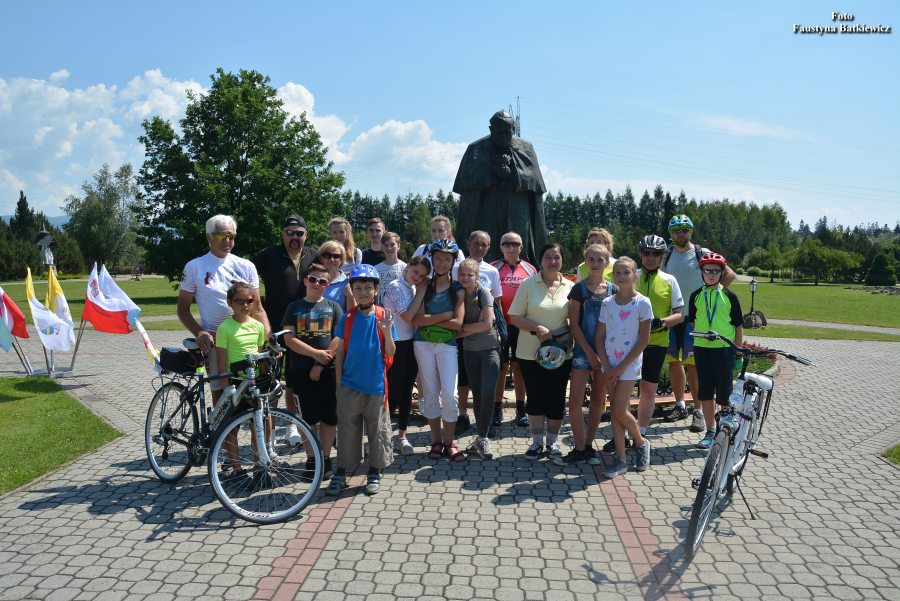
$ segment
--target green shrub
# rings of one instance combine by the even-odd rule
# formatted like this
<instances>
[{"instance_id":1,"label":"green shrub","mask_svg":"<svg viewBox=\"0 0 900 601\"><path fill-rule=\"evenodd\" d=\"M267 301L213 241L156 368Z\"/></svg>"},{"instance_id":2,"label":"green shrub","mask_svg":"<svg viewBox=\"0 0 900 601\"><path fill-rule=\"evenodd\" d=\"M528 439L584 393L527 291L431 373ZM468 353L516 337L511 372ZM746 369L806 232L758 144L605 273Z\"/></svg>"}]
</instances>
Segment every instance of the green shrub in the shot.
<instances>
[{"instance_id":1,"label":"green shrub","mask_svg":"<svg viewBox=\"0 0 900 601\"><path fill-rule=\"evenodd\" d=\"M746 275L753 277L761 276L763 271L759 268L755 266L748 268L746 272Z\"/></svg>"},{"instance_id":2,"label":"green shrub","mask_svg":"<svg viewBox=\"0 0 900 601\"><path fill-rule=\"evenodd\" d=\"M874 259L869 271L866 276L865 283L870 286L894 286L897 281L896 272L891 259L885 252L880 252Z\"/></svg>"},{"instance_id":3,"label":"green shrub","mask_svg":"<svg viewBox=\"0 0 900 601\"><path fill-rule=\"evenodd\" d=\"M739 275L743 275L745 272L745 271L742 267L738 267L734 269L735 273Z\"/></svg>"}]
</instances>

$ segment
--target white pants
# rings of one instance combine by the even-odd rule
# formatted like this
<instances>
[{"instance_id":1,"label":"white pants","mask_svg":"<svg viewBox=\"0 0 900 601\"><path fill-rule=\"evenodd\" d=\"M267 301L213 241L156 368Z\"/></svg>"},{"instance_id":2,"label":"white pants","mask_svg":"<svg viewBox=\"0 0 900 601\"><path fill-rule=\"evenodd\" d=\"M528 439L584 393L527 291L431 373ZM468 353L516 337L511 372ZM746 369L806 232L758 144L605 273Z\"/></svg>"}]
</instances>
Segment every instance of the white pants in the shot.
<instances>
[{"instance_id":1,"label":"white pants","mask_svg":"<svg viewBox=\"0 0 900 601\"><path fill-rule=\"evenodd\" d=\"M459 415L457 388L458 366L457 347L442 343L432 343L421 341L414 341L414 352L417 362L422 389L419 401L419 409L425 418L431 420L439 417L448 422L455 422Z\"/></svg>"}]
</instances>

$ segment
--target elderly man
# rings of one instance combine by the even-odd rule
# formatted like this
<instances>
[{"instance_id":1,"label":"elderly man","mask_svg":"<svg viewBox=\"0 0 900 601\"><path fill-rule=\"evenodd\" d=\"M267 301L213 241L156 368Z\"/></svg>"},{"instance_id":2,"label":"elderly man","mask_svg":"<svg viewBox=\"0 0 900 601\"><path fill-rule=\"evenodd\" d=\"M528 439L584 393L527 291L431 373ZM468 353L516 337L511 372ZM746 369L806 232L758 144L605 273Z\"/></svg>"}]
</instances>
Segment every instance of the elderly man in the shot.
<instances>
[{"instance_id":1,"label":"elderly man","mask_svg":"<svg viewBox=\"0 0 900 601\"><path fill-rule=\"evenodd\" d=\"M476 141L469 145L461 161L453 188L460 196L457 232L458 239L465 240L473 230L484 229L495 241L506 231L517 231L522 238L524 257L530 262L537 263L536 254L546 242L547 234L542 201L546 189L532 144L514 134L514 122L509 114L503 111L494 114L490 121L490 135ZM487 261L499 259L501 254L497 248L487 254Z\"/></svg>"},{"instance_id":2,"label":"elderly man","mask_svg":"<svg viewBox=\"0 0 900 601\"><path fill-rule=\"evenodd\" d=\"M282 225L281 234L281 244L274 245L261 250L251 258L265 286L266 293L262 303L270 324L281 324L287 307L292 302L304 297L306 293L304 279L307 270L318 254L318 250L305 244L309 232L303 216L293 214L286 217ZM288 410L299 415L293 389L288 386L285 390L285 400ZM291 444L297 444L302 440L292 424L288 437Z\"/></svg>"},{"instance_id":3,"label":"elderly man","mask_svg":"<svg viewBox=\"0 0 900 601\"><path fill-rule=\"evenodd\" d=\"M525 409L525 393L524 380L515 355L515 351L519 333L519 329L510 324L508 312L520 284L526 279L537 273L537 269L530 263L521 259L520 254L523 245L521 236L515 232L511 231L503 234L500 243L503 258L492 263L499 273L502 291L501 306L507 323L508 341L501 350L501 369L496 392L495 413L501 408L505 386L505 375L511 363L516 403L516 425L520 427L528 427L528 419Z\"/></svg>"},{"instance_id":4,"label":"elderly man","mask_svg":"<svg viewBox=\"0 0 900 601\"><path fill-rule=\"evenodd\" d=\"M235 243L237 224L231 216L216 215L207 220L205 229L209 252L188 262L184 269L177 304L177 314L180 321L193 335L208 361L208 373L215 374L226 370L227 366L217 366L215 348L215 333L221 323L232 313L227 303L227 292L232 283L239 281L249 284L253 290L253 303L250 316L264 324L267 335L270 330L269 322L261 306L259 294L259 278L255 267L252 262L232 254ZM221 393L220 380L214 380L210 382L214 402ZM201 316L199 324L192 314L191 305L195 299Z\"/></svg>"}]
</instances>

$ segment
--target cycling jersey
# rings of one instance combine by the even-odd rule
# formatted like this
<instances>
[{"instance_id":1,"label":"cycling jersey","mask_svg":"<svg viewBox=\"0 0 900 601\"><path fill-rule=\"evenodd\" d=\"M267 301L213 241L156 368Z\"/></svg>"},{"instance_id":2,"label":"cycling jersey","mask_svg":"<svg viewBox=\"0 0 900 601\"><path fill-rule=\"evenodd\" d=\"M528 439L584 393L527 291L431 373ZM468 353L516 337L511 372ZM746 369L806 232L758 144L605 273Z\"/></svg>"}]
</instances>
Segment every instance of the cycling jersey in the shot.
<instances>
[{"instance_id":1,"label":"cycling jersey","mask_svg":"<svg viewBox=\"0 0 900 601\"><path fill-rule=\"evenodd\" d=\"M645 274L643 270L639 270L636 286L637 291L649 298L653 309L653 316L660 318L665 318L684 306L683 296L677 281L673 275L658 270L653 273ZM666 330L651 333L648 345L668 347L669 342L669 336Z\"/></svg>"},{"instance_id":2,"label":"cycling jersey","mask_svg":"<svg viewBox=\"0 0 900 601\"><path fill-rule=\"evenodd\" d=\"M510 265L501 259L490 263L498 271L502 290L501 305L504 317L508 323L509 318L508 311L511 304L521 283L526 279L537 273L536 268L526 261L520 261L516 266Z\"/></svg>"},{"instance_id":3,"label":"cycling jersey","mask_svg":"<svg viewBox=\"0 0 900 601\"><path fill-rule=\"evenodd\" d=\"M714 331L734 341L737 326L743 325L743 319L738 297L727 288L719 284L714 288L702 287L694 292L690 297L687 321L694 324L692 330L699 332ZM694 347L717 348L727 347L726 343L716 340L711 341L701 338L694 338Z\"/></svg>"}]
</instances>

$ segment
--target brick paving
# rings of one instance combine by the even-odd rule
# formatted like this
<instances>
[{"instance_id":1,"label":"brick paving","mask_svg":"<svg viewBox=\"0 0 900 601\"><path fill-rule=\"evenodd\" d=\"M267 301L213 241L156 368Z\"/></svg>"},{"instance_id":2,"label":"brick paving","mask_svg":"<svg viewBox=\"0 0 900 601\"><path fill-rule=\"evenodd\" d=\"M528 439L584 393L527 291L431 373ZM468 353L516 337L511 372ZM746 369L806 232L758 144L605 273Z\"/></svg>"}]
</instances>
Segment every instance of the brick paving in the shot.
<instances>
[{"instance_id":1,"label":"brick paving","mask_svg":"<svg viewBox=\"0 0 900 601\"><path fill-rule=\"evenodd\" d=\"M762 441L770 460L750 459L743 488L758 517L752 521L739 498L713 521L700 553L688 563L681 546L693 497L690 481L702 468L703 454L691 448L699 435L687 432L687 422L652 424L653 468L608 482L588 465L559 468L546 461L528 462L521 457L529 441L507 422L494 446L496 460L451 464L426 459L427 432L412 429L417 455L397 458L384 477L382 492L372 498L361 494L362 469L341 498L317 498L300 519L282 525L258 526L239 521L219 506L209 487L204 469L196 468L175 487L156 482L146 464L142 427L154 376L137 335L115 336L86 331L74 375L58 379L71 393L126 434L122 438L24 488L0 497L0 599L85 599L443 599L554 600L575 599L900 599L900 470L877 457L882 449L900 440L900 421L893 417L900 392L900 344L749 338L810 356L819 366L783 369ZM14 354L0 354L0 375L22 375ZM183 336L176 332L150 332L156 345L177 345ZM35 366L41 350L34 339L23 342Z\"/></svg>"}]
</instances>

